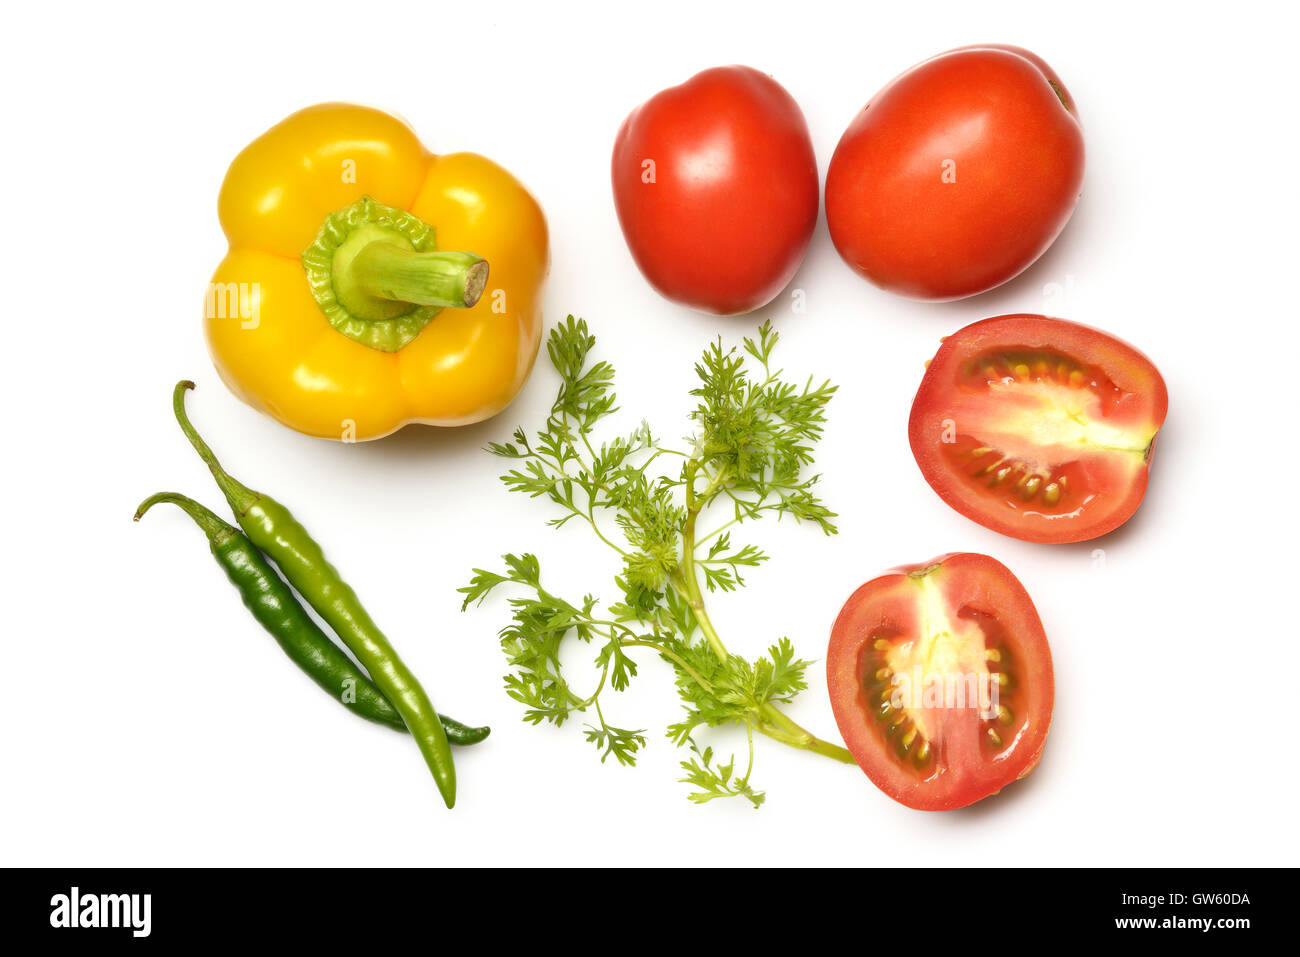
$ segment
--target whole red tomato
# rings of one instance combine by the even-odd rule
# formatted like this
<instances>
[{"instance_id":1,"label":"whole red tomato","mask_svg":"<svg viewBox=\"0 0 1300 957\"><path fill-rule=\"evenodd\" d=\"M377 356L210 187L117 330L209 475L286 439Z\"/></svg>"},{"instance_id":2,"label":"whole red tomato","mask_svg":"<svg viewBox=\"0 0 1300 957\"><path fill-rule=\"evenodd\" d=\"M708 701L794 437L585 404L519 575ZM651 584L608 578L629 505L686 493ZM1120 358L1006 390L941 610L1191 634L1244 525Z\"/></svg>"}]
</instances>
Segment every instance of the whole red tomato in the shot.
<instances>
[{"instance_id":1,"label":"whole red tomato","mask_svg":"<svg viewBox=\"0 0 1300 957\"><path fill-rule=\"evenodd\" d=\"M662 91L634 110L621 126L614 145L611 171L615 206L630 252L645 277L665 298L717 315L745 313L768 303L787 285L803 259L816 222L820 192L815 157L804 115L788 92L769 76L743 65L704 70L683 84Z\"/></svg>"},{"instance_id":2,"label":"whole red tomato","mask_svg":"<svg viewBox=\"0 0 1300 957\"><path fill-rule=\"evenodd\" d=\"M920 63L891 82L869 102L846 130L832 158L826 181L827 222L834 244L846 262L877 285L895 293L923 300L953 300L986 291L1018 275L1047 249L1067 223L1078 198L1084 170L1084 139L1073 101L1060 79L1040 57L1013 46L985 45L954 50Z\"/></svg>"}]
</instances>

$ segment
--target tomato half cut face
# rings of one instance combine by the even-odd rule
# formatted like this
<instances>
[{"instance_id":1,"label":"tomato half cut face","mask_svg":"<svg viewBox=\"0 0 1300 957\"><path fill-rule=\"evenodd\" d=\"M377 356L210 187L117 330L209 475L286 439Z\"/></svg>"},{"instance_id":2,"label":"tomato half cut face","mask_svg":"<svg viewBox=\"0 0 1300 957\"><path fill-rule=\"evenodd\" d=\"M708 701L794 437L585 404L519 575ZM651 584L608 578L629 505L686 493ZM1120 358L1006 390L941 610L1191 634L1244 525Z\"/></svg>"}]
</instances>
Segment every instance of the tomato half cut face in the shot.
<instances>
[{"instance_id":1,"label":"tomato half cut face","mask_svg":"<svg viewBox=\"0 0 1300 957\"><path fill-rule=\"evenodd\" d=\"M1155 438L1164 421L1168 403L1166 387L1153 363L1133 347L1100 331L1068 321L1029 315L1009 315L975 322L946 339L929 365L913 404L909 426L910 446L927 482L952 508L990 529L1030 542L1058 543L1090 540L1117 528L1135 512L1144 495Z\"/></svg>"},{"instance_id":2,"label":"tomato half cut face","mask_svg":"<svg viewBox=\"0 0 1300 957\"><path fill-rule=\"evenodd\" d=\"M871 780L889 796L910 808L944 810L970 805L1030 773L1039 761L1050 724L1054 693L1051 655L1039 616L1024 588L1005 566L985 555L958 553L892 571L863 585L848 599L833 627L827 656L828 684L835 717L848 749Z\"/></svg>"}]
</instances>

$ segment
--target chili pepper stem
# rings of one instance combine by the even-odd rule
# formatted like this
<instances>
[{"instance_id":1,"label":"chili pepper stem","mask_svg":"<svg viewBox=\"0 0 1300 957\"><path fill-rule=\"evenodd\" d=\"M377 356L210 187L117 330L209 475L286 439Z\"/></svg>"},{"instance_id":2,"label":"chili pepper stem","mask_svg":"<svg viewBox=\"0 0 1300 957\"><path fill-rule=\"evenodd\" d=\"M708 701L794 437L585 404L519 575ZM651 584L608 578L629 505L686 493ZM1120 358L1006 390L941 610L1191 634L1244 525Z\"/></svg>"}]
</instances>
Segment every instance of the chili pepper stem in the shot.
<instances>
[{"instance_id":1,"label":"chili pepper stem","mask_svg":"<svg viewBox=\"0 0 1300 957\"><path fill-rule=\"evenodd\" d=\"M173 389L173 411L183 433L210 471L233 511L239 516L244 516L261 496L243 485L226 472L213 452L191 423L185 409L185 393L196 387L192 381L182 379Z\"/></svg>"},{"instance_id":2,"label":"chili pepper stem","mask_svg":"<svg viewBox=\"0 0 1300 957\"><path fill-rule=\"evenodd\" d=\"M153 505L160 503L174 504L184 510L205 534L214 550L239 532L226 522L197 502L181 494L172 492L159 492L145 499L138 507L132 520L138 522Z\"/></svg>"}]
</instances>

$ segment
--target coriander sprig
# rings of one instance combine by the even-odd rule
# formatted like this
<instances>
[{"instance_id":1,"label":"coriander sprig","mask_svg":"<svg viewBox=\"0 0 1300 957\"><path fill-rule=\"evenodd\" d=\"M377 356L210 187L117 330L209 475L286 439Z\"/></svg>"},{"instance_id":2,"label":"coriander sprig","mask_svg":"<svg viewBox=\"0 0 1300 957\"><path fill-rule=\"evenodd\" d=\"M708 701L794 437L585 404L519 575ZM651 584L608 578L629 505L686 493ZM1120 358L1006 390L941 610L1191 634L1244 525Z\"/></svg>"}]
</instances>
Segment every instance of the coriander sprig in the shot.
<instances>
[{"instance_id":1,"label":"coriander sprig","mask_svg":"<svg viewBox=\"0 0 1300 957\"><path fill-rule=\"evenodd\" d=\"M828 383L797 386L783 379L770 360L778 338L768 322L738 351L713 342L696 365L694 430L684 451L665 447L644 422L629 434L596 444L592 433L617 408L610 363L588 361L596 340L583 320L571 317L551 331L546 349L562 381L544 428L531 437L519 428L510 442L490 445L490 452L517 463L501 477L509 490L551 500L561 512L548 523L557 527L579 519L620 556L622 567L614 582L621 597L604 608L593 594L571 603L545 589L537 556L507 554L501 572L475 569L461 607L480 602L498 586L516 585L510 622L499 634L511 671L505 678L507 692L525 706L525 721L562 724L576 713L590 716L584 733L606 759L632 765L646 740L643 732L608 724L600 701L605 690L622 691L637 674L635 651L650 648L673 667L685 716L666 731L672 741L695 755L681 764L694 802L741 796L758 808L765 796L750 786L755 733L852 764L846 749L813 736L779 709L804 688L807 665L784 637L754 661L729 653L707 613L704 592L730 592L744 585L744 573L769 559L754 545L732 543L732 527L769 513L816 525L826 534L836 533L832 514L816 494L819 475L805 475L825 423L825 408L836 389ZM735 723L746 728L748 753L744 774L737 774L735 758L722 765L693 739L697 730ZM573 689L560 662L559 649L570 638L596 646L597 685L588 695ZM708 533L698 532L701 517L716 511L727 517Z\"/></svg>"}]
</instances>

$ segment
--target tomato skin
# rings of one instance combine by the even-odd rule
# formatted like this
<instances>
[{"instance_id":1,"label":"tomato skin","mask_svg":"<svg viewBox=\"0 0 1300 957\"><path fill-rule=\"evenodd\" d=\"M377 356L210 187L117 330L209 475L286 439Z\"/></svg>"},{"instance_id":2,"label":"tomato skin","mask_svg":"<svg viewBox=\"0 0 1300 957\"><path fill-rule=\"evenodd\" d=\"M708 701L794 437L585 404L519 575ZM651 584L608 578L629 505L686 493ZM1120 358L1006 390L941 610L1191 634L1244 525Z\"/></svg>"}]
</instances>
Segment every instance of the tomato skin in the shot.
<instances>
[{"instance_id":1,"label":"tomato skin","mask_svg":"<svg viewBox=\"0 0 1300 957\"><path fill-rule=\"evenodd\" d=\"M1032 600L1011 571L989 556L972 553L948 553L929 562L898 567L864 584L851 595L833 625L827 656L828 689L836 721L848 750L875 785L899 803L918 810L948 810L967 806L1028 775L1038 764L1045 746L1054 703L1054 671L1047 639ZM989 621L988 647L1001 647L1017 696L1010 722L981 723L977 714L954 709L943 737L937 737L935 762L921 772L896 755L864 688L876 663L868 657L877 634L897 627L901 639L916 639L907 632L927 620L917 582L927 582L942 598L943 607L955 615L962 609ZM996 727L1004 739L996 749L985 742L986 723Z\"/></svg>"},{"instance_id":2,"label":"tomato skin","mask_svg":"<svg viewBox=\"0 0 1300 957\"><path fill-rule=\"evenodd\" d=\"M852 121L836 148L826 177L826 217L833 243L847 264L883 289L915 299L941 301L969 297L1002 284L1026 269L1048 248L1068 222L1078 198L1084 171L1084 138L1071 96L1054 72L1038 56L1014 46L988 45L952 50L912 67L881 90Z\"/></svg>"},{"instance_id":3,"label":"tomato skin","mask_svg":"<svg viewBox=\"0 0 1300 957\"><path fill-rule=\"evenodd\" d=\"M1053 544L1087 541L1112 531L1132 516L1144 497L1156 439L1168 411L1168 394L1163 378L1149 358L1130 345L1106 333L1078 323L1036 315L1014 314L977 321L946 338L927 367L909 417L909 443L926 482L955 510L987 528L1024 541ZM1049 509L1043 495L1020 501L1009 495L1002 497L971 477L981 462L962 463L954 454L968 431L979 446L1004 447L1006 438L990 439L999 424L998 406L1001 402L1024 422L1046 421L1047 414L1034 404L1037 384L1016 377L998 400L982 396L962 371L984 362L978 357L1025 352L1055 355L1085 372L1080 407L1088 411L1079 430L1100 429L1107 434L1132 436L1127 451L1060 445L1033 449L1035 435L1025 435L1022 442L1045 467L1043 482L1054 474L1074 474L1076 486ZM1106 388L1089 392L1086 387L1100 383Z\"/></svg>"},{"instance_id":4,"label":"tomato skin","mask_svg":"<svg viewBox=\"0 0 1300 957\"><path fill-rule=\"evenodd\" d=\"M610 169L616 210L630 253L647 280L664 297L704 312L727 315L748 312L767 304L787 285L803 260L817 219L819 184L814 152L805 119L795 100L772 78L747 66L724 66L703 71L681 85L664 90L631 112L617 134ZM647 181L646 161L653 161L653 182Z\"/></svg>"}]
</instances>

